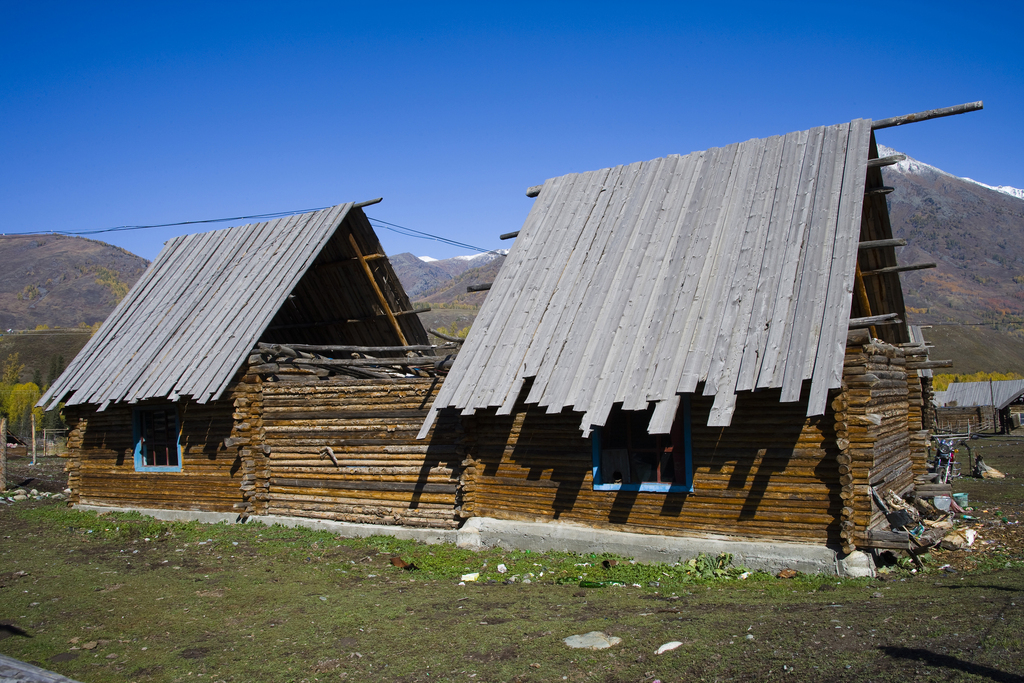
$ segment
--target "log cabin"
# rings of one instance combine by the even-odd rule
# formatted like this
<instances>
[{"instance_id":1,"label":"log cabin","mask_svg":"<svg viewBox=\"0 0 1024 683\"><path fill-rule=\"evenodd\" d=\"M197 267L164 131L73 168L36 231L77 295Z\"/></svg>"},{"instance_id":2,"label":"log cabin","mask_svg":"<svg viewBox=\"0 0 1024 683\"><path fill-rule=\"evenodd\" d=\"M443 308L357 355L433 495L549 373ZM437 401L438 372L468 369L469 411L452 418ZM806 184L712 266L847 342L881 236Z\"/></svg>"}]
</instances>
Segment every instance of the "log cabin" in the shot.
<instances>
[{"instance_id":1,"label":"log cabin","mask_svg":"<svg viewBox=\"0 0 1024 683\"><path fill-rule=\"evenodd\" d=\"M458 525L459 423L440 423L425 443L415 438L433 393L442 380L444 357L438 357L362 209L373 202L350 203L272 221L173 238L38 404L62 407L69 429L67 465L72 504L152 510L179 510L250 515L272 514L382 524L448 528Z\"/></svg>"},{"instance_id":2,"label":"log cabin","mask_svg":"<svg viewBox=\"0 0 1024 683\"><path fill-rule=\"evenodd\" d=\"M927 432L923 419L930 383L927 347L908 327L898 272L922 266L899 266L887 208L882 169L903 157L878 158L875 130L931 115L875 121L865 119L606 169L557 177L527 191L535 203L516 240L419 434L426 439L436 418L460 415L466 456L461 515L468 517L544 525L555 536L570 527L727 543L802 544L833 550L837 563L859 550L910 547L908 536L891 531L870 492L906 494L924 473Z\"/></svg>"}]
</instances>

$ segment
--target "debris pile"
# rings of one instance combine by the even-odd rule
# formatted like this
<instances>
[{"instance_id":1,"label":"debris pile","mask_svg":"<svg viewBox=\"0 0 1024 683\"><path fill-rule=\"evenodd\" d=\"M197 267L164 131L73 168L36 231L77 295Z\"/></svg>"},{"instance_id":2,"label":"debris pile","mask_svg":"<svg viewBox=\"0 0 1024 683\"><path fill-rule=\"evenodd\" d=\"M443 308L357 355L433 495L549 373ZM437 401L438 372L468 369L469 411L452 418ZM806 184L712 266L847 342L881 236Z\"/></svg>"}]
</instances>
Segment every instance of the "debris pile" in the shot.
<instances>
[{"instance_id":1,"label":"debris pile","mask_svg":"<svg viewBox=\"0 0 1024 683\"><path fill-rule=\"evenodd\" d=\"M67 489L62 493L41 492L36 489L26 490L20 487L6 492L0 496L0 501L7 504L29 500L58 500L56 501L66 500L71 490Z\"/></svg>"}]
</instances>

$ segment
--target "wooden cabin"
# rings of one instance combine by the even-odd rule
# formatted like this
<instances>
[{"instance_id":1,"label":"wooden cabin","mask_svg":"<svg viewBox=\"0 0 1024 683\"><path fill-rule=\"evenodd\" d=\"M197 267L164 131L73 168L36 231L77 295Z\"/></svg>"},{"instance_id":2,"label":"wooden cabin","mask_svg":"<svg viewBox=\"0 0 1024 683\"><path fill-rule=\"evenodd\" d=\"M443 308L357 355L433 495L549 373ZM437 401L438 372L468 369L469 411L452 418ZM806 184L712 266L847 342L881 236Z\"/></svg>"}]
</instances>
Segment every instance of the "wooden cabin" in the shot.
<instances>
[{"instance_id":1,"label":"wooden cabin","mask_svg":"<svg viewBox=\"0 0 1024 683\"><path fill-rule=\"evenodd\" d=\"M466 462L462 515L537 522L566 523L633 533L824 544L842 554L894 542L868 488L904 494L924 471L921 371L930 367L925 346L907 328L895 246L886 205L882 168L898 159L878 159L873 122L857 121L618 167L556 177L527 193L537 198L419 435L427 439L436 417L462 416Z\"/></svg>"},{"instance_id":2,"label":"wooden cabin","mask_svg":"<svg viewBox=\"0 0 1024 683\"><path fill-rule=\"evenodd\" d=\"M461 457L457 445L458 421L441 422L425 443L414 438L444 373L443 357L437 357L362 208L369 203L344 205L267 222L173 238L40 402L52 408L62 405L69 426L68 465L72 504L116 507L291 515L383 524L455 527Z\"/></svg>"}]
</instances>

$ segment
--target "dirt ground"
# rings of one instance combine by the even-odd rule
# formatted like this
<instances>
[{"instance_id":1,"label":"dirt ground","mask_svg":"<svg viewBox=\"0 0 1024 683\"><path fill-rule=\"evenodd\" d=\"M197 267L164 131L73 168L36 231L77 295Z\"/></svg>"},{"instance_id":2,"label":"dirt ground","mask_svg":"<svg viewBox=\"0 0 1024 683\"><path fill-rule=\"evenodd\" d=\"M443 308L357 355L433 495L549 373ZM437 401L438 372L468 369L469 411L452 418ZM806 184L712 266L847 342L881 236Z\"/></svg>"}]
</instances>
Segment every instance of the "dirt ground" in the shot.
<instances>
[{"instance_id":1,"label":"dirt ground","mask_svg":"<svg viewBox=\"0 0 1024 683\"><path fill-rule=\"evenodd\" d=\"M7 483L9 488L20 487L53 493L63 492L67 484L67 476L64 470L65 462L64 458L53 456L42 457L37 451L36 466L31 464L32 460L31 455L23 448L9 450L7 468Z\"/></svg>"},{"instance_id":2,"label":"dirt ground","mask_svg":"<svg viewBox=\"0 0 1024 683\"><path fill-rule=\"evenodd\" d=\"M1008 474L1003 480L958 480L954 490L968 492L978 540L966 551L934 551L922 569L897 564L873 580L804 575L786 580L762 574L705 579L687 575L685 566L632 564L624 557L493 551L475 553L447 546L427 546L380 537L364 540L340 539L323 532L254 525L167 524L130 514L96 516L51 503L27 501L0 507L0 652L88 683L103 681L602 681L776 680L825 681L1024 681L1024 557L1019 522L1024 492L1024 439L1013 435L976 442L987 463ZM599 651L569 649L563 638L596 630L622 639L621 644ZM61 485L56 469L23 471L17 462L8 471ZM622 587L581 588L579 578L620 580ZM390 561L397 556L418 568L401 570ZM657 656L658 646L675 641L679 647ZM469 572L479 572L479 581L459 582ZM604 569L602 559L618 559L619 565Z\"/></svg>"}]
</instances>

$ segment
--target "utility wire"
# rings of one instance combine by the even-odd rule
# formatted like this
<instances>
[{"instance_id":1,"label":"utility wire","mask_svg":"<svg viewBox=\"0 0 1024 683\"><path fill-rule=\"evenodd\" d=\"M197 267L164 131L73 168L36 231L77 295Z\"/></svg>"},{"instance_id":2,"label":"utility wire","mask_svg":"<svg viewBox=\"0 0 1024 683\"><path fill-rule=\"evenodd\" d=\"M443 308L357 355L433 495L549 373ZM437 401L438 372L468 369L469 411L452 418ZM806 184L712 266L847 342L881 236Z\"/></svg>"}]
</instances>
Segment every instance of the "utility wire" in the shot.
<instances>
[{"instance_id":1,"label":"utility wire","mask_svg":"<svg viewBox=\"0 0 1024 683\"><path fill-rule=\"evenodd\" d=\"M415 230L391 223L370 217L368 218L374 227L380 227L406 236L437 241L457 247L475 250L482 253L486 253L493 250L489 250L472 245L452 240L420 231Z\"/></svg>"},{"instance_id":2,"label":"utility wire","mask_svg":"<svg viewBox=\"0 0 1024 683\"><path fill-rule=\"evenodd\" d=\"M43 232L9 233L13 235L37 235L52 234L69 236L88 235L159 228L174 227L267 218L275 218L319 211L329 207L314 208L222 218L183 221L159 224L137 225L128 225L89 230L54 230ZM413 229L378 219L368 217L372 225L406 236L421 239L435 241L462 248L474 250L481 253L493 251L425 232Z\"/></svg>"}]
</instances>

